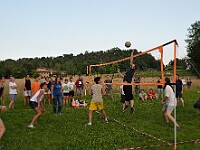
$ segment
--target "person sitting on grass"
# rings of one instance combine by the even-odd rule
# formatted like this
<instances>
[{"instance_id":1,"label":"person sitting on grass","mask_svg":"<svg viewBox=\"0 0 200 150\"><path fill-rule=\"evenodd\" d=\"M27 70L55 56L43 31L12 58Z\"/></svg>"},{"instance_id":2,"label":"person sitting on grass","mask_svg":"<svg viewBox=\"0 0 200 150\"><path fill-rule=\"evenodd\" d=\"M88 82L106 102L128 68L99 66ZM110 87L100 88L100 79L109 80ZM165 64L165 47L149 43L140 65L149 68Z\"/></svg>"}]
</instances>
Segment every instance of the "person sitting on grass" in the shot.
<instances>
[{"instance_id":1,"label":"person sitting on grass","mask_svg":"<svg viewBox=\"0 0 200 150\"><path fill-rule=\"evenodd\" d=\"M155 93L152 88L150 88L148 94L148 98L151 100L157 100L158 98L158 94Z\"/></svg>"},{"instance_id":2,"label":"person sitting on grass","mask_svg":"<svg viewBox=\"0 0 200 150\"><path fill-rule=\"evenodd\" d=\"M197 114L200 115L200 98L199 98L194 105L194 108L198 109L197 110Z\"/></svg>"},{"instance_id":3,"label":"person sitting on grass","mask_svg":"<svg viewBox=\"0 0 200 150\"><path fill-rule=\"evenodd\" d=\"M105 122L108 123L108 119L107 119L105 110L104 109L103 103L102 92L104 96L105 94L106 96L106 93L104 88L105 87L99 84L100 82L100 77L96 77L94 80L94 82L97 84L92 85L91 88L92 100L90 104L89 111L89 123L87 125L91 126L92 124L92 114L95 109L96 111L98 107L101 111L103 115L104 119Z\"/></svg>"},{"instance_id":4,"label":"person sitting on grass","mask_svg":"<svg viewBox=\"0 0 200 150\"><path fill-rule=\"evenodd\" d=\"M147 100L148 97L144 90L145 89L141 89L139 95L139 99L145 101L143 100Z\"/></svg>"},{"instance_id":5,"label":"person sitting on grass","mask_svg":"<svg viewBox=\"0 0 200 150\"><path fill-rule=\"evenodd\" d=\"M171 114L173 110L174 110L177 105L177 100L176 102L175 94L172 87L170 85L170 79L166 77L165 79L164 94L164 98L161 102L161 103L163 106L162 111L164 119L166 123L169 123L169 120L175 124L176 125L176 129L180 129L180 127L177 123L176 121Z\"/></svg>"},{"instance_id":6,"label":"person sitting on grass","mask_svg":"<svg viewBox=\"0 0 200 150\"><path fill-rule=\"evenodd\" d=\"M36 112L36 115L34 116L30 125L28 125L28 128L34 128L34 125L40 117L45 110L43 105L42 102L41 102L44 96L44 92L48 91L47 90L47 86L46 83L42 83L40 86L41 89L36 92L36 93L30 100L29 106Z\"/></svg>"}]
</instances>

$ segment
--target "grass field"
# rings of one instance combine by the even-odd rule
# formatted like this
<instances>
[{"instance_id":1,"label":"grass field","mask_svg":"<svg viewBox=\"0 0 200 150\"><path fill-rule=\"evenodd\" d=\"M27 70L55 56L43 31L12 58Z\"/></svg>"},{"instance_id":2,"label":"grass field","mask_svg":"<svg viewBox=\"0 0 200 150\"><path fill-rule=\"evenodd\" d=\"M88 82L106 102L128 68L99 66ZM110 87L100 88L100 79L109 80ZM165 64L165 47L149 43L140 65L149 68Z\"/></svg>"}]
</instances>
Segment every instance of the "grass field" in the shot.
<instances>
[{"instance_id":1,"label":"grass field","mask_svg":"<svg viewBox=\"0 0 200 150\"><path fill-rule=\"evenodd\" d=\"M63 116L54 116L52 112L52 106L46 105L46 111L36 124L34 129L28 129L27 127L35 113L27 106L23 106L23 98L19 96L14 110L0 113L2 119L7 129L2 140L0 142L0 149L5 150L43 150L47 149L56 150L54 149L65 150L67 149L72 150L74 149L79 150L85 149L90 150L107 150L127 148L135 148L143 146L143 149L167 150L173 149L173 145L169 146L170 143L173 143L173 124L168 125L164 124L161 112L162 107L158 102L161 100L154 101L153 104L149 101L145 103L138 100L138 97L135 97L135 106L136 110L134 114L131 116L129 110L122 114L121 107L120 98L118 94L115 94L114 101L110 100L109 96L104 98L105 106L109 121L108 125L104 122L100 113L93 113L93 126L84 126L88 121L88 108L83 108L75 109L70 106L63 106ZM185 107L183 108L179 105L177 108L177 122L181 125L181 130L177 131L177 142L196 140L200 138L200 115L197 115L193 105L200 94L193 90L186 90L183 96L185 100ZM177 149L183 150L187 149L196 150L200 150L200 144L196 144L193 142L188 142L190 143L178 144ZM90 95L85 98L89 103L90 99ZM6 105L10 102L7 100Z\"/></svg>"}]
</instances>

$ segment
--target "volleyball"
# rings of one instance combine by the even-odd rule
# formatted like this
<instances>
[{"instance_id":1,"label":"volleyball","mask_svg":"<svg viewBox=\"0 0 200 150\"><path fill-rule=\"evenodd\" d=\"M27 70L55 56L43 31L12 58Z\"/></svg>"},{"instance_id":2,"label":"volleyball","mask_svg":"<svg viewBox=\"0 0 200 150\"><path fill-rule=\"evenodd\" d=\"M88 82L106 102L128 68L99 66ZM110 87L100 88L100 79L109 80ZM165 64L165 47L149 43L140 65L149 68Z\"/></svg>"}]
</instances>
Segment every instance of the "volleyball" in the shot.
<instances>
[{"instance_id":1,"label":"volleyball","mask_svg":"<svg viewBox=\"0 0 200 150\"><path fill-rule=\"evenodd\" d=\"M125 45L128 49L131 45L131 42L130 41L126 41L125 44Z\"/></svg>"}]
</instances>

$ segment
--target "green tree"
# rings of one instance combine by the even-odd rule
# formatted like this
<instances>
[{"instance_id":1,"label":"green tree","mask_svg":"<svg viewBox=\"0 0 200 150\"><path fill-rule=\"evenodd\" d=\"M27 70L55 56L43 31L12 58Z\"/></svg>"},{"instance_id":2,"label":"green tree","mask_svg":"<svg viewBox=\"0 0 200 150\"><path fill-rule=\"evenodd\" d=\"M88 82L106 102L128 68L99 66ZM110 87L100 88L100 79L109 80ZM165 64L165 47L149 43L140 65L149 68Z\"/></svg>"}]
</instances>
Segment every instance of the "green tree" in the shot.
<instances>
[{"instance_id":1,"label":"green tree","mask_svg":"<svg viewBox=\"0 0 200 150\"><path fill-rule=\"evenodd\" d=\"M189 58L193 65L192 65L198 74L199 71L200 73L200 65L199 61L200 55L200 21L196 21L196 22L192 24L190 28L188 28L188 30L187 39L185 40L188 45L187 46L187 50L188 54L187 54Z\"/></svg>"}]
</instances>

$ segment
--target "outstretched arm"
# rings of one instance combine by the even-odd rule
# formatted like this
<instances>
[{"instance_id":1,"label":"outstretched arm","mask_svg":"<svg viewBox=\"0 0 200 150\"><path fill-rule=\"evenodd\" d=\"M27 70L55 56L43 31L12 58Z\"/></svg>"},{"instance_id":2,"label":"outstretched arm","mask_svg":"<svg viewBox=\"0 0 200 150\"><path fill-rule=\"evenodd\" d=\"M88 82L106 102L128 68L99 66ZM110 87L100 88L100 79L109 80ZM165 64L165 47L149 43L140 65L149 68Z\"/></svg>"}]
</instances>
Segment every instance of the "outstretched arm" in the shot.
<instances>
[{"instance_id":1,"label":"outstretched arm","mask_svg":"<svg viewBox=\"0 0 200 150\"><path fill-rule=\"evenodd\" d=\"M120 71L120 69L116 70L118 71L119 76L123 78L124 76Z\"/></svg>"},{"instance_id":2,"label":"outstretched arm","mask_svg":"<svg viewBox=\"0 0 200 150\"><path fill-rule=\"evenodd\" d=\"M131 52L130 64L132 67L133 62L133 58L134 48Z\"/></svg>"}]
</instances>

